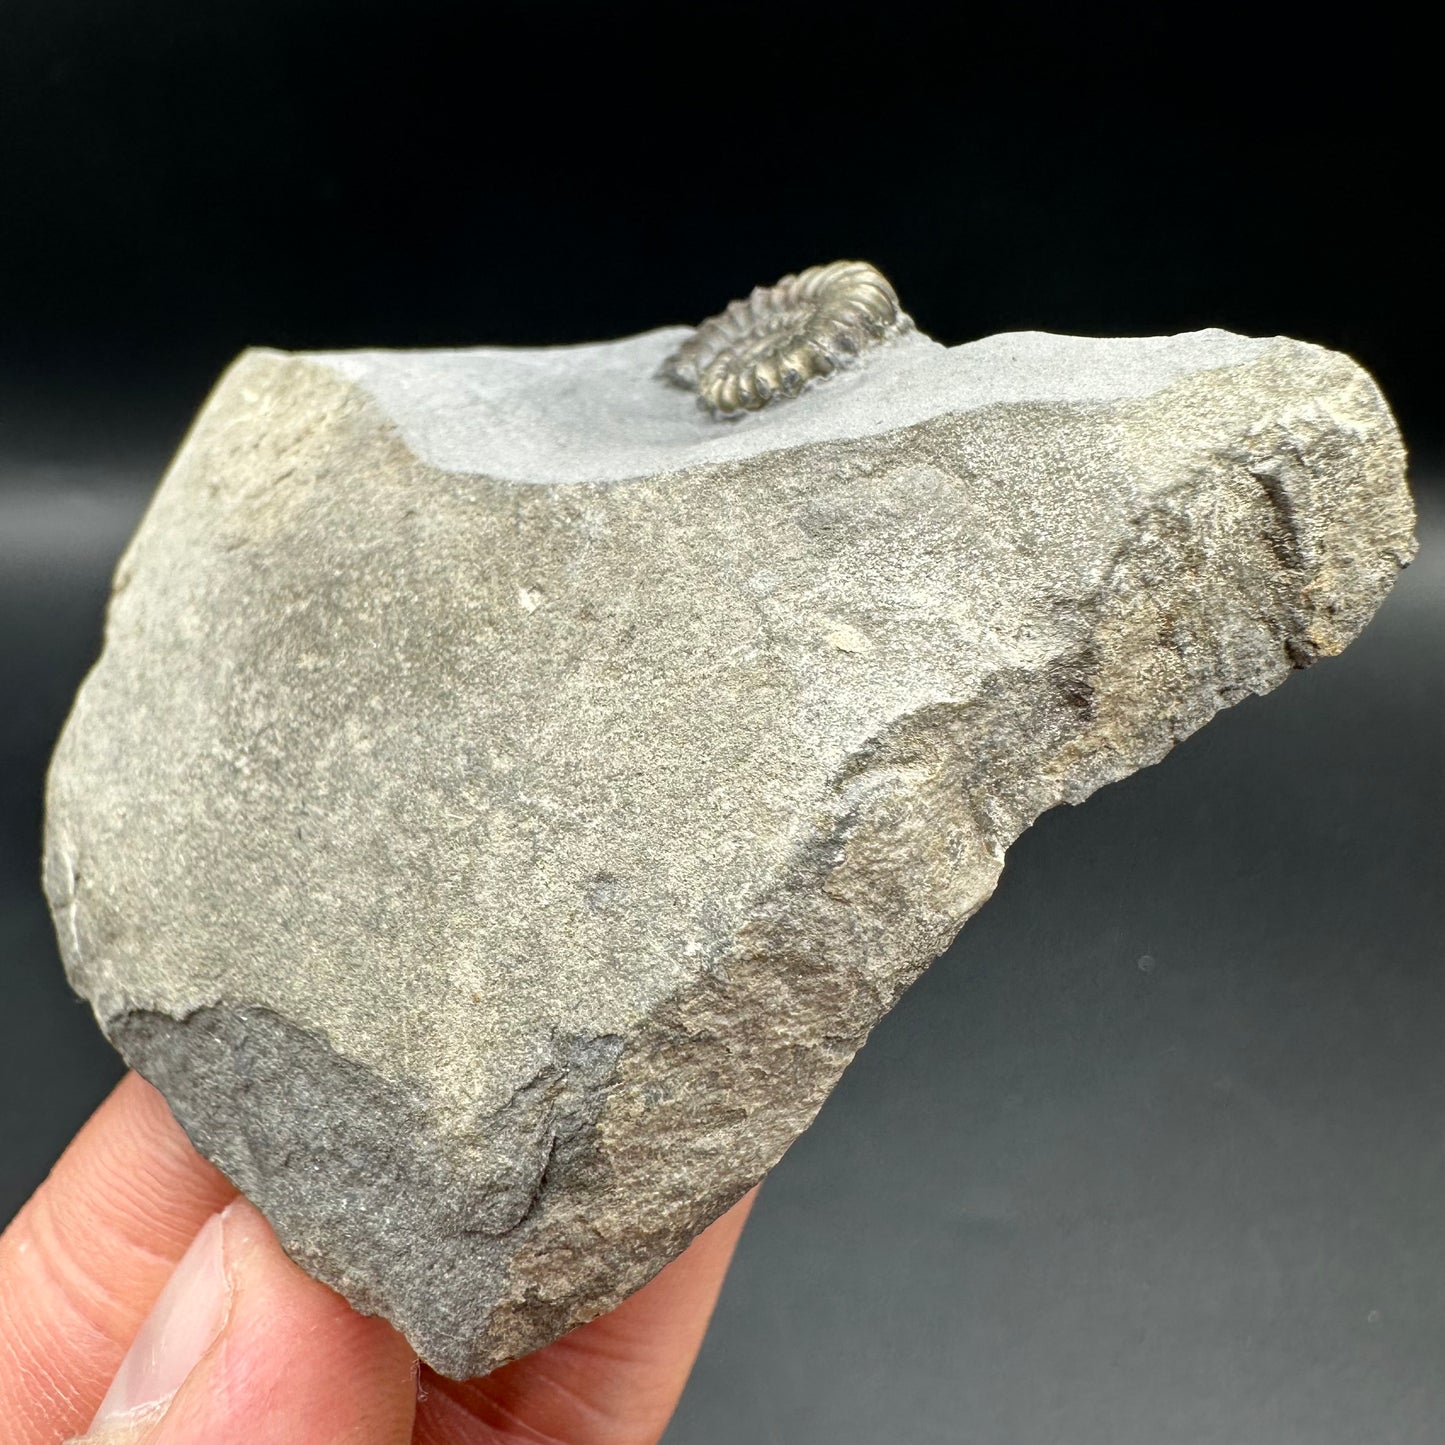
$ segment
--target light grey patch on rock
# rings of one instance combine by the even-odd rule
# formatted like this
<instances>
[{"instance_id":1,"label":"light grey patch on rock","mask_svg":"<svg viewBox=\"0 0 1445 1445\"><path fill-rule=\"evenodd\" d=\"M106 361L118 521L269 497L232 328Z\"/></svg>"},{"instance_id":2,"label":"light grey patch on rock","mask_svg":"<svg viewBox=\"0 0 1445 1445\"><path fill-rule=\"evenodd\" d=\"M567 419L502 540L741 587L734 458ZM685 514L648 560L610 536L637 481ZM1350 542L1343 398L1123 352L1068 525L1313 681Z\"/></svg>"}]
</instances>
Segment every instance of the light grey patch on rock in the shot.
<instances>
[{"instance_id":1,"label":"light grey patch on rock","mask_svg":"<svg viewBox=\"0 0 1445 1445\"><path fill-rule=\"evenodd\" d=\"M1121 341L1030 332L1007 333L948 349L915 330L902 333L870 355L866 369L842 372L797 405L769 407L721 426L698 408L691 394L653 381L672 353L691 338L691 330L673 327L617 341L539 350L483 348L449 351L362 351L310 354L310 359L357 383L377 403L418 457L437 468L522 484L618 482L687 467L712 465L812 443L871 436L951 411L1001 404L1107 402L1150 394L1194 372L1256 361L1272 342L1215 331Z\"/></svg>"}]
</instances>

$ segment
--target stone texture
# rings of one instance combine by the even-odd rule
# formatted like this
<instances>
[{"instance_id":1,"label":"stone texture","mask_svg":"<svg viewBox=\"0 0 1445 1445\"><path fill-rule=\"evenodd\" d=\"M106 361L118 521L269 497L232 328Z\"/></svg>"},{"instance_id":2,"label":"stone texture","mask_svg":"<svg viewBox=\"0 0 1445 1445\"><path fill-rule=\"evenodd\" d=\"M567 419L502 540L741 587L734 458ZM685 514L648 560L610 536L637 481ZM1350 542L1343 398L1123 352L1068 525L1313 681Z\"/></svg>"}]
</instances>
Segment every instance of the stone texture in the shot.
<instances>
[{"instance_id":1,"label":"stone texture","mask_svg":"<svg viewBox=\"0 0 1445 1445\"><path fill-rule=\"evenodd\" d=\"M1415 545L1398 433L1371 379L1347 358L1294 341L1209 333L1137 341L1012 334L949 350L913 333L879 350L867 367L734 423L714 420L655 373L688 332L672 329L609 344L538 352L245 354L205 407L118 570L103 656L80 693L51 770L45 876L69 976L128 1060L163 1089L194 1141L266 1212L289 1253L364 1309L388 1315L436 1368L463 1377L538 1346L632 1291L770 1168L812 1117L870 1028L993 890L1008 844L1041 812L1157 760L1218 710L1345 646L1369 618Z\"/></svg>"}]
</instances>

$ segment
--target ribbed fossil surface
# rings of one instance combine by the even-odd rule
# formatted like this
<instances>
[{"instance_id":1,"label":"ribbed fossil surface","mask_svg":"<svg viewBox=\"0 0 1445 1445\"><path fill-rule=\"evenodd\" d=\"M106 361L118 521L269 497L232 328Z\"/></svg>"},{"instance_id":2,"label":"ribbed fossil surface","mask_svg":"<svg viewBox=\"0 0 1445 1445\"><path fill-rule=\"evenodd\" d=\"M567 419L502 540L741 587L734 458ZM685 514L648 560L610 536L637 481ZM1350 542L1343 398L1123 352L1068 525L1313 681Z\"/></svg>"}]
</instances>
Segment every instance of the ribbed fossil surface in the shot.
<instances>
[{"instance_id":1,"label":"ribbed fossil surface","mask_svg":"<svg viewBox=\"0 0 1445 1445\"><path fill-rule=\"evenodd\" d=\"M664 362L663 374L671 381L697 392L700 404L719 417L759 409L774 400L796 397L811 383L857 363L868 349L890 339L912 326L890 284L871 264L842 260L784 277L772 287L756 287L747 299L732 302L722 313L709 319Z\"/></svg>"}]
</instances>

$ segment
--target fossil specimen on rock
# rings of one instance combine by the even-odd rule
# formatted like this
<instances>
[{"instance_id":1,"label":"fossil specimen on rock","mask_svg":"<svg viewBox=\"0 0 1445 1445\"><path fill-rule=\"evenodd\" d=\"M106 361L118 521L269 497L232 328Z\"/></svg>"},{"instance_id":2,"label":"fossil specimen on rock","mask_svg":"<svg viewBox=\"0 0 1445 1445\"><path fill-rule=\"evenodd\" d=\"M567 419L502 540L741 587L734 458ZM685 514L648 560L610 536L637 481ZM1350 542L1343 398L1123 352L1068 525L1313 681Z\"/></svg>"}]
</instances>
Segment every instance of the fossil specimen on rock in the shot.
<instances>
[{"instance_id":1,"label":"fossil specimen on rock","mask_svg":"<svg viewBox=\"0 0 1445 1445\"><path fill-rule=\"evenodd\" d=\"M698 393L699 404L719 416L760 409L774 399L795 397L809 384L853 364L871 347L911 329L911 319L901 311L893 287L868 263L846 261L817 266L784 278L771 287L756 287L747 299L732 302L722 313L707 320L664 361L663 376Z\"/></svg>"},{"instance_id":2,"label":"fossil specimen on rock","mask_svg":"<svg viewBox=\"0 0 1445 1445\"><path fill-rule=\"evenodd\" d=\"M45 879L68 972L126 1058L164 1091L193 1140L264 1210L290 1254L361 1307L388 1315L437 1369L462 1377L536 1347L624 1298L772 1167L813 1115L872 1026L994 888L1008 845L1039 813L1155 761L1218 710L1345 646L1365 624L1415 545L1399 436L1373 381L1347 358L1306 344L1213 332L1131 341L1006 334L949 350L908 329L881 303L845 324L894 330L863 366L731 427L656 377L666 359L704 386L721 343L682 329L560 350L243 355L195 423L118 570L103 655L78 696L49 778ZM763 391L739 379L737 405Z\"/></svg>"}]
</instances>

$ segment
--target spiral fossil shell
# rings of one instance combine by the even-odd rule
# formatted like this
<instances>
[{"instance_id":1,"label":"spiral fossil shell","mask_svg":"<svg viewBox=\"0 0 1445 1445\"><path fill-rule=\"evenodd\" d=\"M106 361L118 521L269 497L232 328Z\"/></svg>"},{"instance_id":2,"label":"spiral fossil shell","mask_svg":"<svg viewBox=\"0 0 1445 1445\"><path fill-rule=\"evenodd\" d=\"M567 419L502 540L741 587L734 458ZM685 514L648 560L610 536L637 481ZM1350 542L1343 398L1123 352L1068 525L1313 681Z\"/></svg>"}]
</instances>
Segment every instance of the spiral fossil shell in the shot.
<instances>
[{"instance_id":1,"label":"spiral fossil shell","mask_svg":"<svg viewBox=\"0 0 1445 1445\"><path fill-rule=\"evenodd\" d=\"M811 383L857 362L865 351L905 331L912 325L889 281L871 265L858 261L838 261L786 276L773 286L756 288L747 299L734 301L721 313L705 321L664 363L661 375L675 384L697 392L700 404L718 417L758 410L777 398L796 396Z\"/></svg>"}]
</instances>

